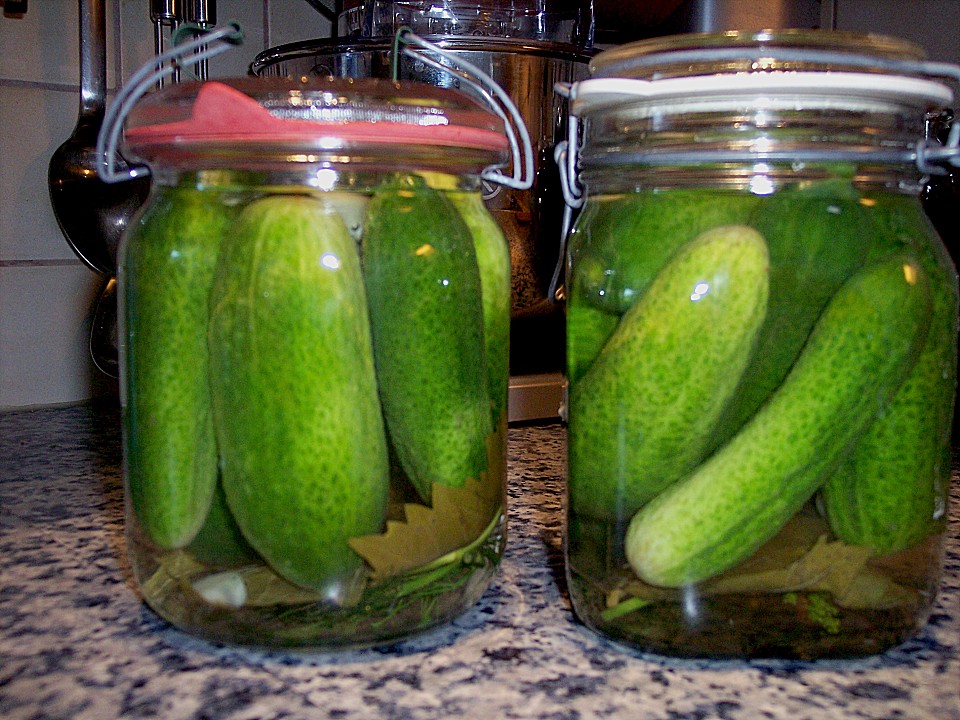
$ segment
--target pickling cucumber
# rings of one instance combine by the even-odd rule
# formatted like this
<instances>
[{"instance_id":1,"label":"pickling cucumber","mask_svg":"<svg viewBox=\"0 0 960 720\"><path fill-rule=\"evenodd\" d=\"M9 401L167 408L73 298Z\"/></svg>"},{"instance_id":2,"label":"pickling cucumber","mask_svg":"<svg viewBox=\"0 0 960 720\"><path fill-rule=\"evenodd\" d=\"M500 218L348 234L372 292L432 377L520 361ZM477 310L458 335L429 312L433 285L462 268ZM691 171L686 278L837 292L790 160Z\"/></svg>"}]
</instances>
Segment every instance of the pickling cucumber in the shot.
<instances>
[{"instance_id":1,"label":"pickling cucumber","mask_svg":"<svg viewBox=\"0 0 960 720\"><path fill-rule=\"evenodd\" d=\"M486 467L486 439L493 429L484 342L484 322L480 274L471 232L444 193L431 188L418 176L406 176L377 188L370 203L362 246L364 267L374 344L374 354L383 411L392 446L407 477L424 500L429 502L434 482L451 487L462 487L468 478L477 478Z\"/></svg>"},{"instance_id":2,"label":"pickling cucumber","mask_svg":"<svg viewBox=\"0 0 960 720\"><path fill-rule=\"evenodd\" d=\"M598 200L586 207L572 237L574 270L581 293L600 309L609 313L622 314L635 303L650 282L678 250L704 231L724 225L746 224L757 201L756 196L743 192L719 194L704 193L696 190L672 190L665 192L631 193L621 197ZM589 267L600 272L588 272Z\"/></svg>"},{"instance_id":3,"label":"pickling cucumber","mask_svg":"<svg viewBox=\"0 0 960 720\"><path fill-rule=\"evenodd\" d=\"M499 423L506 409L509 380L509 354L511 299L511 268L508 244L501 229L487 209L479 192L465 192L455 191L447 194L471 233L479 272L482 298L485 353L486 357L493 419L495 425Z\"/></svg>"},{"instance_id":4,"label":"pickling cucumber","mask_svg":"<svg viewBox=\"0 0 960 720\"><path fill-rule=\"evenodd\" d=\"M567 278L568 299L567 316L567 371L569 383L574 384L592 364L616 326L619 318L641 295L653 279L678 249L706 230L729 224L746 224L758 198L748 193L707 194L688 190L672 190L668 192L646 192L596 199L588 202L577 221L570 238L570 266L572 271Z\"/></svg>"},{"instance_id":5,"label":"pickling cucumber","mask_svg":"<svg viewBox=\"0 0 960 720\"><path fill-rule=\"evenodd\" d=\"M829 180L809 184L799 189L788 189L761 200L751 218L750 224L767 239L770 256L770 301L766 319L758 337L756 349L739 387L718 425L715 447L725 442L751 417L786 377L826 304L843 283L862 267L870 238L862 229L870 226L866 208L861 204L851 183L840 180Z\"/></svg>"},{"instance_id":6,"label":"pickling cucumber","mask_svg":"<svg viewBox=\"0 0 960 720\"><path fill-rule=\"evenodd\" d=\"M367 307L357 247L339 214L319 197L292 195L265 196L245 206L223 249L217 269L211 301L210 344L212 392L224 490L229 508L247 540L281 577L334 599L343 598L363 563L346 542L351 537L380 532L385 516L389 490L389 468L386 439L377 393Z\"/></svg>"},{"instance_id":7,"label":"pickling cucumber","mask_svg":"<svg viewBox=\"0 0 960 720\"><path fill-rule=\"evenodd\" d=\"M858 442L853 452L822 489L823 505L833 532L846 543L865 546L881 555L907 549L945 526L950 472L950 435L956 377L957 323L957 275L945 248L930 241L934 232L915 198L880 199L873 210L879 236L891 235L889 247L912 247L932 283L932 321L921 353L911 373L890 404Z\"/></svg>"},{"instance_id":8,"label":"pickling cucumber","mask_svg":"<svg viewBox=\"0 0 960 720\"><path fill-rule=\"evenodd\" d=\"M733 392L747 362L766 311L768 283L768 253L763 238L749 227L733 225L706 231L678 252L622 319L591 368L570 389L570 498L575 511L599 519L628 518L648 500L699 462L716 419Z\"/></svg>"},{"instance_id":9,"label":"pickling cucumber","mask_svg":"<svg viewBox=\"0 0 960 720\"><path fill-rule=\"evenodd\" d=\"M220 247L233 213L217 191L182 186L160 189L151 209L139 218L126 242L119 273L122 292L125 404L127 431L124 436L129 496L140 527L153 544L168 549L184 547L197 534L208 512L217 480L217 452L210 406L207 342L209 295Z\"/></svg>"},{"instance_id":10,"label":"pickling cucumber","mask_svg":"<svg viewBox=\"0 0 960 720\"><path fill-rule=\"evenodd\" d=\"M914 364L930 323L931 301L927 275L913 259L889 259L862 270L840 288L825 309L795 365L779 389L734 438L683 479L670 486L639 511L630 522L625 542L627 560L639 578L653 585L676 587L705 580L749 557L810 499L869 425L882 412Z\"/></svg>"}]
</instances>

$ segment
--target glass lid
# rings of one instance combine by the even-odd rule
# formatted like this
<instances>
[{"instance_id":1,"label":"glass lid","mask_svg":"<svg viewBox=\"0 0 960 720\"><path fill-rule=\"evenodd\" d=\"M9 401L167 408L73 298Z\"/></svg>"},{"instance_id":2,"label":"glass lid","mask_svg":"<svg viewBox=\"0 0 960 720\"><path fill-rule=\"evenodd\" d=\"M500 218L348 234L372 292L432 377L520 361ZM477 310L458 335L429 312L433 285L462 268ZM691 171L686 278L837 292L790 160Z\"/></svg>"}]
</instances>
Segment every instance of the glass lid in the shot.
<instances>
[{"instance_id":1,"label":"glass lid","mask_svg":"<svg viewBox=\"0 0 960 720\"><path fill-rule=\"evenodd\" d=\"M191 155L208 160L216 156L237 158L242 152L244 163L334 160L348 153L390 153L400 157L407 151L419 156L426 152L464 152L482 167L507 160L509 147L502 119L463 93L426 84L375 79L311 78L296 79L276 78L241 78L212 82L179 84L146 95L130 110L125 127L126 156L161 163Z\"/></svg>"},{"instance_id":2,"label":"glass lid","mask_svg":"<svg viewBox=\"0 0 960 720\"><path fill-rule=\"evenodd\" d=\"M875 34L828 30L785 29L761 31L730 31L714 33L693 33L655 38L624 44L598 54L590 62L591 76L649 79L709 74L772 71L811 71L816 70L885 72L889 61L922 61L926 55L921 47L901 39ZM860 61L867 56L871 61L867 66Z\"/></svg>"}]
</instances>

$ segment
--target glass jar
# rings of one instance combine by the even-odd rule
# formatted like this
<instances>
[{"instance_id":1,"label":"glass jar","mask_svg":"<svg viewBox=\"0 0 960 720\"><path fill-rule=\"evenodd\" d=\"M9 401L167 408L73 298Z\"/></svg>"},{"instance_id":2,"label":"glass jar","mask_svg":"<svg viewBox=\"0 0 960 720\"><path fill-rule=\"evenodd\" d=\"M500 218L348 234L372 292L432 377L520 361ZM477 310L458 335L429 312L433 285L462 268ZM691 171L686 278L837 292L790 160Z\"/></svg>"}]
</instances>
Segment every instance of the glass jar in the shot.
<instances>
[{"instance_id":1,"label":"glass jar","mask_svg":"<svg viewBox=\"0 0 960 720\"><path fill-rule=\"evenodd\" d=\"M395 640L448 621L478 600L498 567L505 537L504 497L510 259L503 235L482 205L479 174L509 156L502 120L461 93L411 84L316 79L300 81L250 79L177 85L143 98L128 115L125 155L148 164L153 180L151 198L123 240L119 262L120 346L127 543L133 571L147 604L178 627L216 641L263 646L360 647Z\"/></svg>"},{"instance_id":2,"label":"glass jar","mask_svg":"<svg viewBox=\"0 0 960 720\"><path fill-rule=\"evenodd\" d=\"M641 42L599 54L592 63L593 76L569 91L583 138L577 164L585 201L570 238L567 286L569 477L566 559L570 595L578 617L590 628L632 648L677 656L815 658L877 653L910 637L927 619L938 586L950 469L949 437L956 371L957 277L953 264L920 206L921 172L918 167L925 113L950 102L949 87L918 72L919 49L892 39L814 31L689 36Z\"/></svg>"}]
</instances>

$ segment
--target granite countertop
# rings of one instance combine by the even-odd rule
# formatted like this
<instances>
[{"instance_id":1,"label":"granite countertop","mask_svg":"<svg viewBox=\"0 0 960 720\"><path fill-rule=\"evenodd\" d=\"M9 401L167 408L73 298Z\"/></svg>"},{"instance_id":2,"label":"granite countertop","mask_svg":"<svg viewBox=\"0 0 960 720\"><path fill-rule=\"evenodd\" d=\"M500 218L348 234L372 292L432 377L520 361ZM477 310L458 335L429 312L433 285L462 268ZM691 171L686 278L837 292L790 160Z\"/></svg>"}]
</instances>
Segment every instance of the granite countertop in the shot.
<instances>
[{"instance_id":1,"label":"granite countertop","mask_svg":"<svg viewBox=\"0 0 960 720\"><path fill-rule=\"evenodd\" d=\"M620 650L582 628L574 619L563 587L561 505L565 433L560 424L511 428L509 439L510 536L502 568L481 601L454 622L428 634L382 648L331 655L250 650L210 644L181 633L146 608L134 588L124 553L117 413L112 406L80 406L0 413L0 715L5 720L138 718L243 720L293 718L564 718L622 718L658 720L837 719L848 718L960 720L960 502L956 479L945 577L930 623L912 640L880 656L848 661L682 661Z\"/></svg>"}]
</instances>

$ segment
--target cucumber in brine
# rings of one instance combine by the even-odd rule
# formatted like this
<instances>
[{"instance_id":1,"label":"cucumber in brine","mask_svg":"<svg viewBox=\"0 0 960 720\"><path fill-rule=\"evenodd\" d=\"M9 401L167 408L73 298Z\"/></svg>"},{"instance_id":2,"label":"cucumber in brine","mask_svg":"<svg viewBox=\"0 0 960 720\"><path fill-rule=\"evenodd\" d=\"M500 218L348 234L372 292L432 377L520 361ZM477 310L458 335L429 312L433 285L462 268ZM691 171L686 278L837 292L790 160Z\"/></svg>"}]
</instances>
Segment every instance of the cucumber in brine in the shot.
<instances>
[{"instance_id":1,"label":"cucumber in brine","mask_svg":"<svg viewBox=\"0 0 960 720\"><path fill-rule=\"evenodd\" d=\"M208 512L217 480L217 455L210 405L207 340L210 290L221 243L234 213L218 191L183 186L159 189L150 209L140 217L127 240L120 269L125 399L125 459L131 503L142 530L154 544L165 549L180 548L189 543L199 530Z\"/></svg>"},{"instance_id":2,"label":"cucumber in brine","mask_svg":"<svg viewBox=\"0 0 960 720\"><path fill-rule=\"evenodd\" d=\"M221 455L223 488L231 511L245 538L281 577L342 603L348 596L363 562L347 545L348 538L379 532L385 517L389 488L389 470L385 435L377 393L367 309L357 247L339 214L320 197L276 195L260 198L244 208L225 246L218 266L211 303L210 352L215 419Z\"/></svg>"},{"instance_id":3,"label":"cucumber in brine","mask_svg":"<svg viewBox=\"0 0 960 720\"><path fill-rule=\"evenodd\" d=\"M904 381L913 366L929 327L931 307L929 281L920 265L909 259L890 258L866 268L846 282L827 305L795 365L780 387L734 438L690 473L645 505L632 519L626 537L626 557L637 575L648 584L675 587L702 581L727 570L748 557L773 536L819 489Z\"/></svg>"},{"instance_id":4,"label":"cucumber in brine","mask_svg":"<svg viewBox=\"0 0 960 720\"><path fill-rule=\"evenodd\" d=\"M710 432L740 379L766 311L768 295L768 253L763 239L756 231L744 226L733 225L707 230L676 253L633 306L624 315L592 366L570 389L570 494L573 510L597 519L625 519L700 461L711 437Z\"/></svg>"},{"instance_id":5,"label":"cucumber in brine","mask_svg":"<svg viewBox=\"0 0 960 720\"><path fill-rule=\"evenodd\" d=\"M389 436L404 471L423 499L429 501L433 483L460 488L468 478L477 478L486 467L486 439L492 430L480 273L471 232L445 194L431 188L419 177L407 176L379 187L371 200L363 242L364 273L369 301L378 381Z\"/></svg>"}]
</instances>

